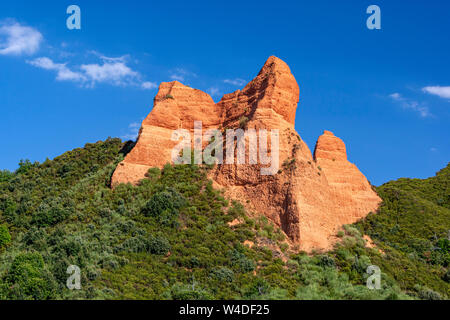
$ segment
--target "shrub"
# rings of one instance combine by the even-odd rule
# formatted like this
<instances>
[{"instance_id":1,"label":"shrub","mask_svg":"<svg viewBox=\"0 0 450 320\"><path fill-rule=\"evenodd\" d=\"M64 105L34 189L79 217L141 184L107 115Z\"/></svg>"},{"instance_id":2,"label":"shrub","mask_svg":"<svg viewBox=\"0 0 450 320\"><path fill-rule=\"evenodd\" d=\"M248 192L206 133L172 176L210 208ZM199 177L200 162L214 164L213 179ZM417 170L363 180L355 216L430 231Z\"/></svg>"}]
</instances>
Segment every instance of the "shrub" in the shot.
<instances>
[{"instance_id":1,"label":"shrub","mask_svg":"<svg viewBox=\"0 0 450 320\"><path fill-rule=\"evenodd\" d=\"M253 271L256 267L254 262L248 258L242 253L235 249L229 252L230 260L231 258L231 263L232 265L237 267L241 271L245 273L248 272Z\"/></svg>"},{"instance_id":2,"label":"shrub","mask_svg":"<svg viewBox=\"0 0 450 320\"><path fill-rule=\"evenodd\" d=\"M125 258L123 257L110 254L109 254L100 260L101 267L112 270L125 266L129 261Z\"/></svg>"},{"instance_id":3,"label":"shrub","mask_svg":"<svg viewBox=\"0 0 450 320\"><path fill-rule=\"evenodd\" d=\"M40 206L37 212L33 215L32 220L32 224L41 227L53 226L54 225L65 220L69 216L68 212L64 209L58 206L50 207L45 204Z\"/></svg>"},{"instance_id":4,"label":"shrub","mask_svg":"<svg viewBox=\"0 0 450 320\"><path fill-rule=\"evenodd\" d=\"M137 236L139 237L135 237L129 238L122 243L117 249L119 249L117 251L133 252L134 253L143 252L147 252L149 249L149 245L148 240L141 236Z\"/></svg>"},{"instance_id":5,"label":"shrub","mask_svg":"<svg viewBox=\"0 0 450 320\"><path fill-rule=\"evenodd\" d=\"M442 300L442 298L440 294L430 289L426 288L423 289L419 291L419 296L421 299L428 300Z\"/></svg>"},{"instance_id":6,"label":"shrub","mask_svg":"<svg viewBox=\"0 0 450 320\"><path fill-rule=\"evenodd\" d=\"M243 116L239 119L239 126L241 129L245 128L245 127L247 124L249 120L247 117Z\"/></svg>"},{"instance_id":7,"label":"shrub","mask_svg":"<svg viewBox=\"0 0 450 320\"><path fill-rule=\"evenodd\" d=\"M327 255L323 255L319 256L319 265L323 267L327 267L334 268L336 266L335 262L333 258Z\"/></svg>"},{"instance_id":8,"label":"shrub","mask_svg":"<svg viewBox=\"0 0 450 320\"><path fill-rule=\"evenodd\" d=\"M212 297L207 291L197 288L196 288L195 284L193 285L185 285L178 283L172 287L171 291L171 295L174 300L208 300L212 299Z\"/></svg>"},{"instance_id":9,"label":"shrub","mask_svg":"<svg viewBox=\"0 0 450 320\"><path fill-rule=\"evenodd\" d=\"M148 241L148 248L149 252L154 254L161 255L165 255L169 252L170 248L170 244L168 240L165 238L161 236L157 236L155 237L151 236Z\"/></svg>"},{"instance_id":10,"label":"shrub","mask_svg":"<svg viewBox=\"0 0 450 320\"><path fill-rule=\"evenodd\" d=\"M0 250L3 246L4 247L7 245L11 242L11 237L9 233L9 231L6 225L0 225Z\"/></svg>"},{"instance_id":11,"label":"shrub","mask_svg":"<svg viewBox=\"0 0 450 320\"><path fill-rule=\"evenodd\" d=\"M36 299L41 300L50 298L53 294L54 284L53 280L47 271L42 256L38 253L24 253L18 255L13 261L9 271L5 278L5 282L14 289L10 291L10 298L15 299Z\"/></svg>"},{"instance_id":12,"label":"shrub","mask_svg":"<svg viewBox=\"0 0 450 320\"><path fill-rule=\"evenodd\" d=\"M219 267L221 268L216 268L211 271L210 274L211 277L223 282L232 282L234 278L234 272L230 269L226 267Z\"/></svg>"},{"instance_id":13,"label":"shrub","mask_svg":"<svg viewBox=\"0 0 450 320\"><path fill-rule=\"evenodd\" d=\"M0 170L0 183L9 181L14 175L13 173L7 170Z\"/></svg>"},{"instance_id":14,"label":"shrub","mask_svg":"<svg viewBox=\"0 0 450 320\"><path fill-rule=\"evenodd\" d=\"M185 198L175 190L171 188L167 188L165 191L159 192L153 195L141 211L146 216L156 218L160 222L165 224L169 224L175 220L178 215L178 210L182 207L187 203Z\"/></svg>"},{"instance_id":15,"label":"shrub","mask_svg":"<svg viewBox=\"0 0 450 320\"><path fill-rule=\"evenodd\" d=\"M35 167L36 167L40 164L37 162L32 163L30 160L26 159L27 160L20 160L19 164L19 168L14 172L17 174L25 174Z\"/></svg>"},{"instance_id":16,"label":"shrub","mask_svg":"<svg viewBox=\"0 0 450 320\"><path fill-rule=\"evenodd\" d=\"M448 271L444 274L443 279L445 281L448 283L450 283L450 270L446 270Z\"/></svg>"}]
</instances>

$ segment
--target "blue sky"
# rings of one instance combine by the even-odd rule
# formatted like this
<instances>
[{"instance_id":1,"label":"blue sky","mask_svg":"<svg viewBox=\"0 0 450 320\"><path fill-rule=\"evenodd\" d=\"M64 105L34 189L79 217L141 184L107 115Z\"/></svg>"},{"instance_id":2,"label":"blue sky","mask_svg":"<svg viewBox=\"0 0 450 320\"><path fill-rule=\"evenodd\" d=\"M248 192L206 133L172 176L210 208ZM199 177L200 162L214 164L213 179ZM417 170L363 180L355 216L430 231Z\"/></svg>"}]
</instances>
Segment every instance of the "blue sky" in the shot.
<instances>
[{"instance_id":1,"label":"blue sky","mask_svg":"<svg viewBox=\"0 0 450 320\"><path fill-rule=\"evenodd\" d=\"M449 128L450 116L450 2L433 0L427 1L282 1L132 1L15 1L0 1L0 104L2 119L0 128L1 146L0 168L15 170L20 159L43 161L89 142L103 140L109 136L126 138L135 135L136 125L150 112L158 83L175 79L212 94L215 101L220 100L222 94L234 91L253 78L270 55L276 55L288 63L300 86L300 102L297 110L296 129L313 151L316 138L325 130L331 130L345 141L350 158L375 185L401 177L429 177L446 165L450 158ZM81 30L68 30L66 26L66 7L76 3L81 9ZM366 7L376 3L381 9L381 30L368 30L366 26Z\"/></svg>"}]
</instances>

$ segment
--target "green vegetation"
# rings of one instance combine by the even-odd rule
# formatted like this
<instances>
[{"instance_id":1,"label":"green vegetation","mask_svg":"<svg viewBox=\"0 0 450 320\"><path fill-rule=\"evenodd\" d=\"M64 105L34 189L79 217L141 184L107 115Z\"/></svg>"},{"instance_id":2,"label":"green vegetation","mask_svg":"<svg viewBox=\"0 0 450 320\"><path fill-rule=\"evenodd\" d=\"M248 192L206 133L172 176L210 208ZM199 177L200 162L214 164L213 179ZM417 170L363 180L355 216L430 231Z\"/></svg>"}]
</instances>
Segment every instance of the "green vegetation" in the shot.
<instances>
[{"instance_id":1,"label":"green vegetation","mask_svg":"<svg viewBox=\"0 0 450 320\"><path fill-rule=\"evenodd\" d=\"M448 283L448 247L444 232L448 225L448 206L448 192L440 185L432 188L424 187L418 191L417 203L412 205L406 200L411 191L406 191L404 203L390 198L386 187L379 187L385 203L378 215L374 215L354 226L347 226L339 233L342 240L332 252L310 254L290 252L283 234L266 217L250 218L239 202L228 203L207 178L208 166L184 165L175 166L167 165L161 170L154 168L149 170L146 178L137 186L121 184L113 190L109 186L112 173L130 147L117 139L108 139L67 153L41 164L22 161L17 172L0 172L0 299L404 299L413 298L434 299L448 297ZM402 205L408 210L428 203L435 210L429 212L431 233L410 226L424 224L402 216ZM367 277L366 268L373 263L382 269L382 289L370 291L366 286ZM71 265L80 266L82 290L66 289L67 269ZM415 232L441 250L428 256L425 244L407 249L405 239L414 239ZM369 234L387 254L364 247L361 230ZM411 237L402 237L384 229L386 224L390 226L398 211L400 230ZM401 274L400 263L411 268L408 275ZM246 241L253 243L252 248L242 244ZM391 186L403 190L403 186Z\"/></svg>"},{"instance_id":2,"label":"green vegetation","mask_svg":"<svg viewBox=\"0 0 450 320\"><path fill-rule=\"evenodd\" d=\"M0 225L0 249L6 246L7 245L11 242L11 237L9 233L9 231L6 225Z\"/></svg>"},{"instance_id":3,"label":"green vegetation","mask_svg":"<svg viewBox=\"0 0 450 320\"><path fill-rule=\"evenodd\" d=\"M246 116L242 116L239 120L239 128L244 129L246 126L249 120Z\"/></svg>"},{"instance_id":4,"label":"green vegetation","mask_svg":"<svg viewBox=\"0 0 450 320\"><path fill-rule=\"evenodd\" d=\"M401 179L389 182L376 189L383 200L383 204L376 214L372 214L357 225L359 229L370 236L374 241L386 254L383 259L377 258L375 263L392 275L405 291L417 293L421 297L431 297L435 298L439 295L443 298L450 298L450 285L448 279L450 259L450 164L433 177L426 179Z\"/></svg>"},{"instance_id":5,"label":"green vegetation","mask_svg":"<svg viewBox=\"0 0 450 320\"><path fill-rule=\"evenodd\" d=\"M282 166L282 167L285 171L292 172L297 168L296 161L296 159L294 157L286 159L283 163Z\"/></svg>"}]
</instances>

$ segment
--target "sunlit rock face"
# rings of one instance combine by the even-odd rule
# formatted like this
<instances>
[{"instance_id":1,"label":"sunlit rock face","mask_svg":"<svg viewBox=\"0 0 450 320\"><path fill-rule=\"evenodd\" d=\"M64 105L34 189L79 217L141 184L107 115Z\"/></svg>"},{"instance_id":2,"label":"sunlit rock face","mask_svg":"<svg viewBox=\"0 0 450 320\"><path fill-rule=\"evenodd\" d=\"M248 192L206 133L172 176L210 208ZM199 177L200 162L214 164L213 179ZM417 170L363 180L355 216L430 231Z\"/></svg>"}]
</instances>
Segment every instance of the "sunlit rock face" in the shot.
<instances>
[{"instance_id":1,"label":"sunlit rock face","mask_svg":"<svg viewBox=\"0 0 450 320\"><path fill-rule=\"evenodd\" d=\"M112 186L122 183L137 184L151 167L161 167L172 161L172 151L179 141L172 141L172 133L178 129L186 129L194 135L194 121L201 121L203 132L209 129L217 129L223 132L227 129L268 130L269 151L271 145L270 130L278 130L279 144L278 162L280 168L271 175L261 175L261 169L271 164L249 164L249 141L247 136L245 152L247 163L217 164L209 174L215 187L223 189L228 198L241 201L251 214L264 215L285 232L292 244L297 244L301 250L330 249L336 240L335 234L343 224L353 223L377 209L381 201L365 177L356 166L348 161L344 142L327 130L319 137L313 154L294 129L296 111L299 100L299 86L286 63L272 55L266 62L257 76L242 89L226 95L216 104L208 94L176 82L162 83L154 100L154 107L142 124L136 145L116 169L112 178Z\"/></svg>"}]
</instances>

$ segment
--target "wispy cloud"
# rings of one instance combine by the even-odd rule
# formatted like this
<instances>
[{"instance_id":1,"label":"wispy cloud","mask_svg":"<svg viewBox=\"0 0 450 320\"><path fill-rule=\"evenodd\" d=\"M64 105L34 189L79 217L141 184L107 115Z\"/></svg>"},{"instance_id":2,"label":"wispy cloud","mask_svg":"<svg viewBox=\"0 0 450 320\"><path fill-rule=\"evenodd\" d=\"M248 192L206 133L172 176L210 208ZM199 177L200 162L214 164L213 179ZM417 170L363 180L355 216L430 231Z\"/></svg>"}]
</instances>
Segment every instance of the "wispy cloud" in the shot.
<instances>
[{"instance_id":1,"label":"wispy cloud","mask_svg":"<svg viewBox=\"0 0 450 320\"><path fill-rule=\"evenodd\" d=\"M422 105L418 102L404 97L399 93L394 93L389 95L390 98L395 101L399 103L405 109L414 110L412 111L418 112L420 116L424 118L432 116L432 115L427 107Z\"/></svg>"},{"instance_id":2,"label":"wispy cloud","mask_svg":"<svg viewBox=\"0 0 450 320\"><path fill-rule=\"evenodd\" d=\"M91 82L92 86L96 83L109 83L117 86L130 84L134 81L139 78L139 74L134 71L123 62L119 62L115 60L105 60L100 64L84 64L80 66L80 68Z\"/></svg>"},{"instance_id":3,"label":"wispy cloud","mask_svg":"<svg viewBox=\"0 0 450 320\"><path fill-rule=\"evenodd\" d=\"M62 64L54 63L50 58L42 57L26 62L33 66L47 70L52 70L57 72L57 77L55 78L59 81L76 81L74 82L82 81L86 81L87 77L79 72L75 72L69 69L66 64Z\"/></svg>"},{"instance_id":4,"label":"wispy cloud","mask_svg":"<svg viewBox=\"0 0 450 320\"><path fill-rule=\"evenodd\" d=\"M194 73L182 68L176 68L169 73L171 73L170 78L170 79L175 80L182 82L186 80L188 78L193 78L197 77L197 74Z\"/></svg>"},{"instance_id":5,"label":"wispy cloud","mask_svg":"<svg viewBox=\"0 0 450 320\"><path fill-rule=\"evenodd\" d=\"M220 90L216 87L212 87L208 89L208 93L212 96L219 96L220 94Z\"/></svg>"},{"instance_id":6,"label":"wispy cloud","mask_svg":"<svg viewBox=\"0 0 450 320\"><path fill-rule=\"evenodd\" d=\"M134 140L138 137L139 133L139 130L141 126L139 123L135 122L133 123L131 123L128 128L129 132L121 137L121 139L126 140Z\"/></svg>"},{"instance_id":7,"label":"wispy cloud","mask_svg":"<svg viewBox=\"0 0 450 320\"><path fill-rule=\"evenodd\" d=\"M246 82L245 80L238 78L236 79L226 79L222 81L225 83L230 84L236 86L243 86Z\"/></svg>"},{"instance_id":8,"label":"wispy cloud","mask_svg":"<svg viewBox=\"0 0 450 320\"><path fill-rule=\"evenodd\" d=\"M16 55L16 56L25 54L30 55L35 53L39 49L40 45L43 40L43 36L40 32L33 28L25 26L15 22L6 23L0 24L0 55Z\"/></svg>"},{"instance_id":9,"label":"wispy cloud","mask_svg":"<svg viewBox=\"0 0 450 320\"><path fill-rule=\"evenodd\" d=\"M57 71L56 81L70 81L79 83L83 86L92 87L99 83L105 83L117 86L139 86L143 89L147 90L156 88L156 84L152 82L142 81L142 77L140 73L131 69L130 67L126 65L125 58L126 57L112 58L101 56L102 61L100 63L86 64L69 68L66 63L56 63L51 59L47 57L42 57L26 62L31 65L46 70Z\"/></svg>"},{"instance_id":10,"label":"wispy cloud","mask_svg":"<svg viewBox=\"0 0 450 320\"><path fill-rule=\"evenodd\" d=\"M184 77L184 76L177 74L172 74L170 77L170 79L175 80L182 82L183 82L185 78Z\"/></svg>"},{"instance_id":11,"label":"wispy cloud","mask_svg":"<svg viewBox=\"0 0 450 320\"><path fill-rule=\"evenodd\" d=\"M422 88L422 90L427 93L441 97L441 98L450 99L450 86L429 86Z\"/></svg>"},{"instance_id":12,"label":"wispy cloud","mask_svg":"<svg viewBox=\"0 0 450 320\"><path fill-rule=\"evenodd\" d=\"M48 45L47 56L43 56L32 59L26 60L28 64L41 69L56 72L56 81L68 81L80 84L83 87L93 87L97 84L102 83L110 84L116 86L132 86L139 87L144 90L149 90L157 87L156 83L144 80L144 78L139 72L132 69L128 63L130 55L124 55L117 57L108 57L96 51L88 51L89 55L94 55L99 62L93 63L84 63L70 66L70 62L55 62L53 56L66 59L73 56L73 53L67 54L57 54L62 52L59 48ZM37 52L44 38L39 31L31 27L25 26L11 20L7 22L0 22L0 55L31 55ZM68 44L64 43L60 45L63 49Z\"/></svg>"},{"instance_id":13,"label":"wispy cloud","mask_svg":"<svg viewBox=\"0 0 450 320\"><path fill-rule=\"evenodd\" d=\"M150 82L146 81L141 84L141 87L146 90L150 90L156 88L157 88L157 84L154 82Z\"/></svg>"}]
</instances>

